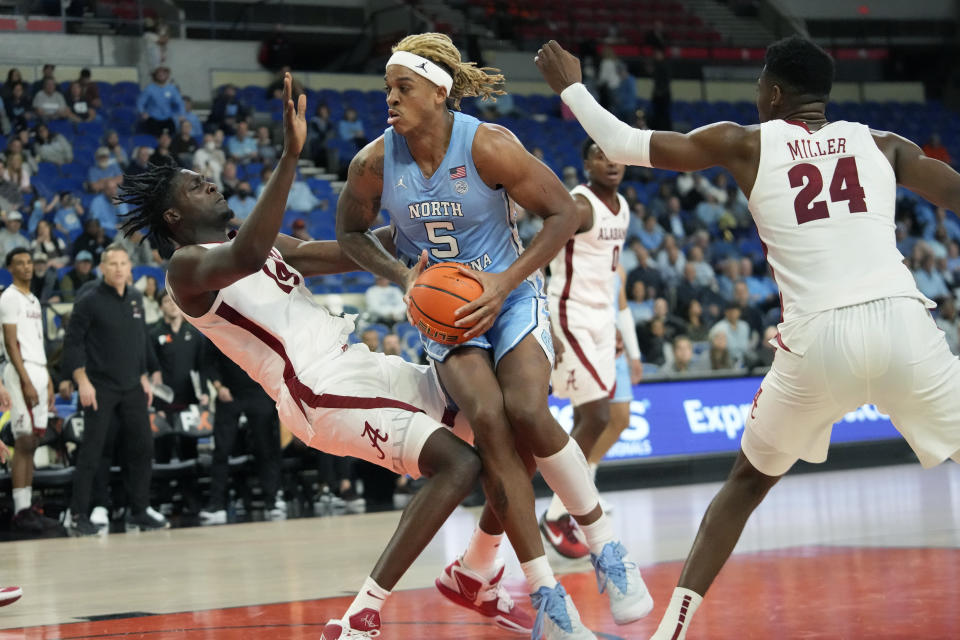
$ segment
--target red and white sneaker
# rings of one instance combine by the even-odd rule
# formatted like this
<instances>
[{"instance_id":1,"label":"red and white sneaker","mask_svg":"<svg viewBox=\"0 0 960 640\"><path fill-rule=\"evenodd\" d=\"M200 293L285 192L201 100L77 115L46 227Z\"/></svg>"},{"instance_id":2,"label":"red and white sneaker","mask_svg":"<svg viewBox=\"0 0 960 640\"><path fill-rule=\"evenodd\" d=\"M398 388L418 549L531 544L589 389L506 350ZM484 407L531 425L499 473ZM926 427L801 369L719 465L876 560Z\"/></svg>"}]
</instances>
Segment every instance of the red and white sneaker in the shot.
<instances>
[{"instance_id":1,"label":"red and white sneaker","mask_svg":"<svg viewBox=\"0 0 960 640\"><path fill-rule=\"evenodd\" d=\"M321 634L321 640L355 640L381 637L381 624L379 612L373 609L365 608L346 619L334 619L327 622Z\"/></svg>"},{"instance_id":2,"label":"red and white sneaker","mask_svg":"<svg viewBox=\"0 0 960 640\"><path fill-rule=\"evenodd\" d=\"M554 549L562 556L573 559L583 558L589 555L590 551L572 515L566 514L555 520L548 520L546 511L539 520L539 526L544 536Z\"/></svg>"},{"instance_id":3,"label":"red and white sneaker","mask_svg":"<svg viewBox=\"0 0 960 640\"><path fill-rule=\"evenodd\" d=\"M505 630L527 635L531 633L534 620L528 613L515 604L501 583L504 572L504 561L497 560L497 570L495 576L488 581L479 574L463 566L460 558L445 568L440 577L436 579L435 584L440 593L456 604L472 610L492 620L493 624Z\"/></svg>"},{"instance_id":4,"label":"red and white sneaker","mask_svg":"<svg viewBox=\"0 0 960 640\"><path fill-rule=\"evenodd\" d=\"M0 607L8 605L13 603L20 599L22 595L22 590L20 587L12 586L8 587L0 588Z\"/></svg>"}]
</instances>

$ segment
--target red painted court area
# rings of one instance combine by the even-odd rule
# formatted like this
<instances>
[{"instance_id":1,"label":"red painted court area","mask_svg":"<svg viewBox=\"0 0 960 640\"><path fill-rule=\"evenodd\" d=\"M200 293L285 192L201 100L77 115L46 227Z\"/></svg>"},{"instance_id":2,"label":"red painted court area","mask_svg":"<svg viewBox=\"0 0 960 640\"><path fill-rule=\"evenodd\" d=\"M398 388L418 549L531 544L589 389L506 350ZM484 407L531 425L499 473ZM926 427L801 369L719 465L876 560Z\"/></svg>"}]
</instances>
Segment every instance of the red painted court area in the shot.
<instances>
[{"instance_id":1,"label":"red painted court area","mask_svg":"<svg viewBox=\"0 0 960 640\"><path fill-rule=\"evenodd\" d=\"M734 556L696 614L688 640L761 639L831 639L946 640L960 637L960 549L807 547ZM162 615L151 615L0 631L0 640L63 640L93 638L122 638L210 640L270 639L275 640L316 640L327 618L341 614L352 598L337 598ZM482 622L478 617L447 602L431 588L397 592L384 609L384 640L413 638L491 640L512 636ZM561 581L576 600L586 623L605 640L647 639L656 627L680 570L680 563L665 563L644 569L644 577L658 603L650 618L622 628L612 623L591 572L564 576Z\"/></svg>"}]
</instances>

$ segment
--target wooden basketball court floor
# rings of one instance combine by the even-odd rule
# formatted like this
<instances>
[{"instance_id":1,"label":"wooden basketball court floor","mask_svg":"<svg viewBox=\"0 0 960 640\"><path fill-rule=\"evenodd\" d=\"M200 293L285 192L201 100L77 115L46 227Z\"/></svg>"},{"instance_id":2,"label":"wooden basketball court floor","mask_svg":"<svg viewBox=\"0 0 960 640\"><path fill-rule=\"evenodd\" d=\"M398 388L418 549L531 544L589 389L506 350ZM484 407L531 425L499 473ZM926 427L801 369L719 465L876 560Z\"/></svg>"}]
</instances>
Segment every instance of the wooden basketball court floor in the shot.
<instances>
[{"instance_id":1,"label":"wooden basketball court floor","mask_svg":"<svg viewBox=\"0 0 960 640\"><path fill-rule=\"evenodd\" d=\"M0 583L23 586L23 599L0 610L0 640L119 638L240 640L250 638L317 639L325 621L342 613L373 564L400 515L396 512L84 538L15 542L0 545ZM688 639L952 639L960 636L960 466L949 462L929 471L910 465L787 476L750 520L737 550L696 615ZM649 618L621 628L613 624L588 563L549 556L589 626L603 639L647 639L657 625L703 512L719 485L715 483L605 494L615 506L615 525L640 566L658 604ZM443 599L432 586L435 577L462 549L472 530L477 510L458 510L402 581L384 610L383 638L489 640L511 637ZM508 551L510 590L525 604L515 557Z\"/></svg>"}]
</instances>

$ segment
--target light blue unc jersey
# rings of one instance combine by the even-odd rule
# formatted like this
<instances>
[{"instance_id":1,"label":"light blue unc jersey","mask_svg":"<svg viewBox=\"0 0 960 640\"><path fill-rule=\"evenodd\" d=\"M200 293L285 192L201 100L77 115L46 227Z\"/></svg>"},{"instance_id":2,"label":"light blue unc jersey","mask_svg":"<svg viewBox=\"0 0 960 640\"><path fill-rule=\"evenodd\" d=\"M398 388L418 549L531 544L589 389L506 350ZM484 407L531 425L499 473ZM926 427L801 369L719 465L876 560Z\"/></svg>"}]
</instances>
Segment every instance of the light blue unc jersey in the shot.
<instances>
[{"instance_id":1,"label":"light blue unc jersey","mask_svg":"<svg viewBox=\"0 0 960 640\"><path fill-rule=\"evenodd\" d=\"M381 205L390 215L398 257L409 266L415 264L421 252L427 250L430 264L447 261L460 263L475 270L497 273L505 271L524 251L517 232L508 195L503 188L491 189L480 177L473 162L472 146L480 120L454 111L454 122L445 158L431 177L425 177L410 152L405 139L390 127L384 133L384 169ZM496 362L532 331L551 360L553 354L541 274L539 270L525 280L505 301L498 322L485 334L464 344L492 349ZM437 343L422 336L427 353L433 359L443 361L453 347Z\"/></svg>"}]
</instances>

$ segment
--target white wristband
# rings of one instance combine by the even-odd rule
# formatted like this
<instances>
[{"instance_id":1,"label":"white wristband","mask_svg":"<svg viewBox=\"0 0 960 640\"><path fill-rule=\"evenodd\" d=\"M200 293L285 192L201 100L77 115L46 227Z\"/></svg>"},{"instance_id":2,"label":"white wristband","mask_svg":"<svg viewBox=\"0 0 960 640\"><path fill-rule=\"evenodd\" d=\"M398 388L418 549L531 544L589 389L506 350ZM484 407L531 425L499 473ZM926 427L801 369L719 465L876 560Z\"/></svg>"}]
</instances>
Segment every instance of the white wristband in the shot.
<instances>
[{"instance_id":1,"label":"white wristband","mask_svg":"<svg viewBox=\"0 0 960 640\"><path fill-rule=\"evenodd\" d=\"M634 128L621 121L602 107L597 102L581 82L569 86L560 94L563 101L567 104L587 133L597 144L610 161L629 165L652 167L650 160L650 145L653 131Z\"/></svg>"},{"instance_id":2,"label":"white wristband","mask_svg":"<svg viewBox=\"0 0 960 640\"><path fill-rule=\"evenodd\" d=\"M630 359L639 360L641 355L637 339L635 322L629 306L619 310L617 317L617 324L621 334L626 354Z\"/></svg>"}]
</instances>

